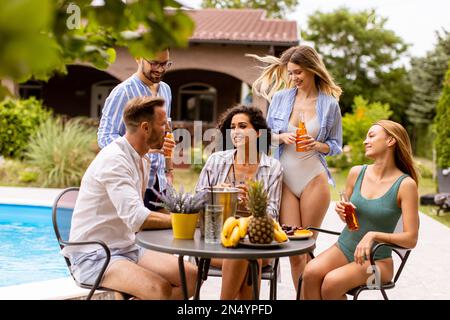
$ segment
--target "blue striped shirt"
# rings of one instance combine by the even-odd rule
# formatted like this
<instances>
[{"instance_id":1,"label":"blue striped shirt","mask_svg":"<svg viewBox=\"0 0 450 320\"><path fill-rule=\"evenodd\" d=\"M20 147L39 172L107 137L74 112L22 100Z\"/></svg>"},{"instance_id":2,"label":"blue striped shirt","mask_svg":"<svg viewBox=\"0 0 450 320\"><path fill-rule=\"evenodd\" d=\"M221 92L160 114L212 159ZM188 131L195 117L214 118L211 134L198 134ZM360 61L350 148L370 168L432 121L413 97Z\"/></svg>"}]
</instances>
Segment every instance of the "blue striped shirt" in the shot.
<instances>
[{"instance_id":1,"label":"blue striped shirt","mask_svg":"<svg viewBox=\"0 0 450 320\"><path fill-rule=\"evenodd\" d=\"M115 87L106 99L101 118L98 130L98 144L100 148L103 148L119 137L125 135L125 125L123 121L123 113L126 103L133 98L140 96L153 96L147 85L138 78L140 77L133 75ZM160 191L165 190L167 183L164 171L165 167L165 160L163 154L152 153L148 154L151 163L148 186L149 188L155 184L156 176L158 177ZM166 114L170 118L171 110L171 103L172 97L169 85L161 81L159 85L157 96L162 97L165 101Z\"/></svg>"},{"instance_id":2,"label":"blue striped shirt","mask_svg":"<svg viewBox=\"0 0 450 320\"><path fill-rule=\"evenodd\" d=\"M332 156L342 153L342 120L340 108L336 99L319 91L316 107L316 111L320 124L318 135L316 140L327 144L330 150L327 154L319 153L319 157L327 172L330 184L335 184L332 178L324 156ZM274 95L270 104L267 116L267 122L273 133L279 134L287 132L290 116L291 115L297 92L297 88L292 88L279 91ZM283 152L284 144L277 146L273 146L272 153L278 160Z\"/></svg>"}]
</instances>

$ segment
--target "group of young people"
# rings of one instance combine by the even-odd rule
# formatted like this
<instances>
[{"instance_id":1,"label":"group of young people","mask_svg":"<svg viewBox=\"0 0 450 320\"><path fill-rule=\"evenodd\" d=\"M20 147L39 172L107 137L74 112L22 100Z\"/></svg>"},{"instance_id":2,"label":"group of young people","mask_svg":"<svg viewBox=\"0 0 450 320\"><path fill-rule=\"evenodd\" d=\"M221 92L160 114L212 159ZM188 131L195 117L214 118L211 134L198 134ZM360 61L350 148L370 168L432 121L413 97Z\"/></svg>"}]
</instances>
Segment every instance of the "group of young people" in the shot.
<instances>
[{"instance_id":1,"label":"group of young people","mask_svg":"<svg viewBox=\"0 0 450 320\"><path fill-rule=\"evenodd\" d=\"M173 256L142 249L134 244L134 233L143 228L170 228L169 216L149 203L157 198L150 187L164 191L166 184L173 181L172 168L165 168L163 152L174 148L175 141L164 137L167 116L170 115L171 88L160 80L170 65L168 49L151 60L137 59L139 67L134 75L116 87L106 101L99 129L99 145L103 147L83 177L72 223L71 241L104 240L112 250L110 262L101 285L144 299L180 299L181 292L177 261ZM301 227L320 227L330 204L330 184L335 185L325 158L342 153L342 127L339 100L342 90L334 81L317 52L311 46L301 45L286 50L280 58L252 56L267 65L253 85L253 93L266 99L269 105L266 118L258 107L242 105L231 107L220 116L217 127L223 140L233 142L229 149L213 153L208 159L197 182L196 191L213 185L222 186L236 185L236 180L261 180L268 194L268 214L281 223ZM345 299L347 291L365 283L371 274L367 273L369 252L375 242L387 242L408 248L414 247L418 237L418 175L414 166L409 138L401 124L381 119L370 128L364 141L366 158L372 160L371 164L351 167L344 191L357 211L360 227L358 231L350 231L346 226L335 244L312 260L306 255L290 257L292 279L296 290L299 277L303 278L301 293L302 299ZM247 283L248 264L246 260L213 259L211 263L222 268L221 299L251 299L251 288ZM91 247L83 252L64 253L71 259L74 272L84 280L92 280L105 259ZM375 258L382 283L392 280L393 263L390 250L380 251ZM192 297L197 267L186 261L188 292ZM295 136L301 114L307 131L300 140ZM239 206L245 209L247 188L240 184ZM344 202L338 201L334 209L345 222ZM393 233L400 218L403 226L402 232ZM270 261L259 261L261 267ZM303 152L297 152L296 146L302 147Z\"/></svg>"}]
</instances>

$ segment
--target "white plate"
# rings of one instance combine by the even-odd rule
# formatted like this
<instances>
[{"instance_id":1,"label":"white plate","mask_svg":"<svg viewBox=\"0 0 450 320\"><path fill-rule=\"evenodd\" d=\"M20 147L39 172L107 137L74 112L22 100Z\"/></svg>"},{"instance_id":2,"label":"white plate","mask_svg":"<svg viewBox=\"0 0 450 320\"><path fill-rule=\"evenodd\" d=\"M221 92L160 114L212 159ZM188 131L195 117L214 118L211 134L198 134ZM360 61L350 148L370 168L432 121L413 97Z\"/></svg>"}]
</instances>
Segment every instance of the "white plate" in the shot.
<instances>
[{"instance_id":1,"label":"white plate","mask_svg":"<svg viewBox=\"0 0 450 320\"><path fill-rule=\"evenodd\" d=\"M313 237L313 232L310 231L310 233L302 235L288 235L288 238L292 240L307 239L311 237L312 235Z\"/></svg>"},{"instance_id":2,"label":"white plate","mask_svg":"<svg viewBox=\"0 0 450 320\"><path fill-rule=\"evenodd\" d=\"M282 246L289 242L289 238L287 241L281 243L274 240L273 239L272 243L266 244L259 244L251 243L248 238L248 236L247 236L243 239L242 239L239 241L239 245L243 247L256 248L270 248Z\"/></svg>"}]
</instances>

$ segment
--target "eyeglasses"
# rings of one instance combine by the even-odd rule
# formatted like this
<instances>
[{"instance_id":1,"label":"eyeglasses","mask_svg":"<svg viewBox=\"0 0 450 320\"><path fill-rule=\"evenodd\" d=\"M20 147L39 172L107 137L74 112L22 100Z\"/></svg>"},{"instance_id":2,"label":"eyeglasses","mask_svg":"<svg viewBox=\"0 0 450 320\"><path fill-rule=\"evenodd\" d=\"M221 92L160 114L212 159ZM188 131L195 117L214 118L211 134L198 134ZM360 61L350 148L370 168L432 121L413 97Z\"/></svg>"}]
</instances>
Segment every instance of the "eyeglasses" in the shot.
<instances>
[{"instance_id":1,"label":"eyeglasses","mask_svg":"<svg viewBox=\"0 0 450 320\"><path fill-rule=\"evenodd\" d=\"M173 63L171 60L170 60L163 62L156 61L144 59L145 61L151 65L151 68L155 70L160 68L167 69L171 67Z\"/></svg>"}]
</instances>

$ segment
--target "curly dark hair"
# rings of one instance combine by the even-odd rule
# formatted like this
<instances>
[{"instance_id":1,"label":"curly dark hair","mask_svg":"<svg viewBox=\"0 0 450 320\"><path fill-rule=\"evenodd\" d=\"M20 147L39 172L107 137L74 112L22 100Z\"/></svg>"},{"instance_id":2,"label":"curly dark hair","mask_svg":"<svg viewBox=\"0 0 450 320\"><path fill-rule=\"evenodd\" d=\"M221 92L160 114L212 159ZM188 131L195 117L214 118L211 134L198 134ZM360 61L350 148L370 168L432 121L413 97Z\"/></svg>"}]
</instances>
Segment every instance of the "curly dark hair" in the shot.
<instances>
[{"instance_id":1,"label":"curly dark hair","mask_svg":"<svg viewBox=\"0 0 450 320\"><path fill-rule=\"evenodd\" d=\"M237 105L230 108L220 115L218 120L217 129L220 131L222 139L222 145L224 149L228 149L235 146L229 146L231 139L230 134L231 122L233 117L237 114L246 114L256 132L260 131L261 135L257 139L257 149L258 153L261 152L268 154L270 149L271 141L271 131L262 112L259 108L253 106Z\"/></svg>"}]
</instances>

